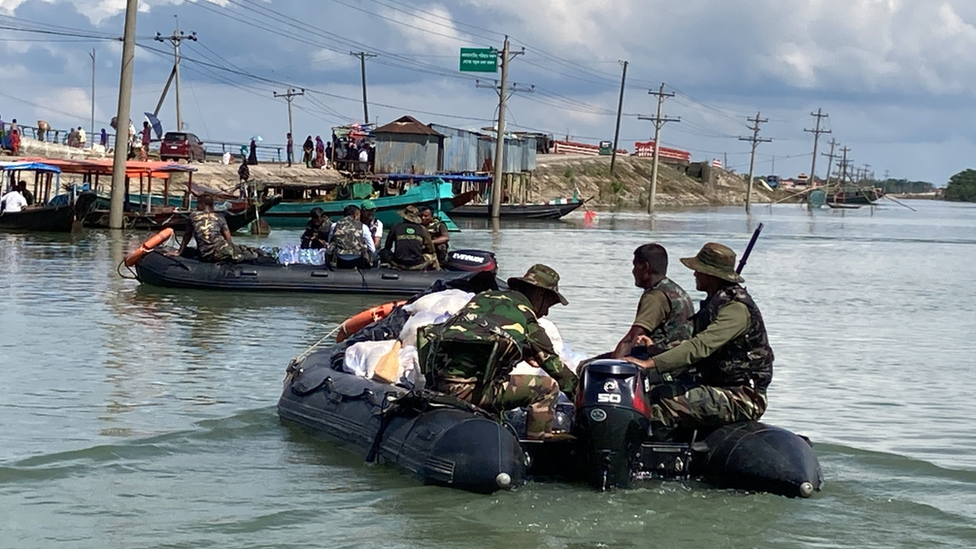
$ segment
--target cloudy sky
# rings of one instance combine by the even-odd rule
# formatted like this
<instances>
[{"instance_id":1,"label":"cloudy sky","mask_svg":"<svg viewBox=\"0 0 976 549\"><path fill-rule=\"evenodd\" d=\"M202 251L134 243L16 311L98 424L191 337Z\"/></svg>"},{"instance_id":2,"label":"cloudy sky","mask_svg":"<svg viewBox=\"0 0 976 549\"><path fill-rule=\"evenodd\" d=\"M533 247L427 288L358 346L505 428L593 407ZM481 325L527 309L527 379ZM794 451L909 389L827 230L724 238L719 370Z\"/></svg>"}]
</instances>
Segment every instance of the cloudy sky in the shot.
<instances>
[{"instance_id":1,"label":"cloudy sky","mask_svg":"<svg viewBox=\"0 0 976 549\"><path fill-rule=\"evenodd\" d=\"M370 118L382 124L408 112L421 120L465 128L491 126L498 102L493 90L475 87L477 75L458 72L459 47L500 47L506 33L524 54L511 63L511 79L536 91L514 94L507 114L510 129L539 130L585 142L612 139L622 60L630 61L620 139L625 149L653 134L653 125L636 117L655 114L656 99L647 92L663 83L677 95L665 102L665 115L682 119L664 126L662 143L691 151L696 159L723 158L742 172L748 169L747 116L769 118L760 135L775 140L760 146L757 170L787 176L810 171L813 111L829 113L821 153L830 137L849 147L855 166L867 164L877 173L944 184L950 175L970 166L976 132L976 3L971 0L466 0L435 2L410 0L147 0L139 2L133 115L154 109L172 64L172 46L152 40L156 33L172 34L178 17L181 30L196 31L199 41L183 46L182 107L185 126L206 141L243 141L258 132L270 143L282 143L288 126L285 102L271 95L293 85L307 92L294 101L297 140L362 118L359 62L349 51L367 51L378 55L367 62ZM0 116L30 124L42 118L56 127L90 126L91 49L96 53L96 127L106 126L116 109L121 43L106 38L121 36L125 0L0 0ZM172 91L159 115L169 130L176 126ZM818 173L823 174L827 158L818 158Z\"/></svg>"}]
</instances>

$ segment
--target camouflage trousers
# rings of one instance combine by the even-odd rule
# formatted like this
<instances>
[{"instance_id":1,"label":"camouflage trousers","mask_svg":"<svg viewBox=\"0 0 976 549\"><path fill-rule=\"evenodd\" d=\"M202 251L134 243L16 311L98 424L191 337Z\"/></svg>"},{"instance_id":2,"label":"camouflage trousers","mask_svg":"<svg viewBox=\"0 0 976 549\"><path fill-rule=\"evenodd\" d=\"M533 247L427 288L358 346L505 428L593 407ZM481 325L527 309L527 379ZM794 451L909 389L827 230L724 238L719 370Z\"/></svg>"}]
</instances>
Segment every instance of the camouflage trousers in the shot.
<instances>
[{"instance_id":1,"label":"camouflage trousers","mask_svg":"<svg viewBox=\"0 0 976 549\"><path fill-rule=\"evenodd\" d=\"M391 268L402 270L418 271L439 270L442 268L435 254L430 254L426 253L422 254L423 261L416 265L408 266L397 263L392 253L387 250L383 250L379 252L380 263Z\"/></svg>"},{"instance_id":2,"label":"camouflage trousers","mask_svg":"<svg viewBox=\"0 0 976 549\"><path fill-rule=\"evenodd\" d=\"M765 391L758 391L748 386L723 388L704 385L676 383L657 385L650 392L652 431L656 438L665 437L675 430L713 430L728 424L742 421L757 420L762 416L767 406Z\"/></svg>"},{"instance_id":3,"label":"camouflage trousers","mask_svg":"<svg viewBox=\"0 0 976 549\"><path fill-rule=\"evenodd\" d=\"M269 258L270 256L264 251L259 249L241 245L235 245L227 244L214 251L211 261L216 262L244 263L253 262L261 258Z\"/></svg>"},{"instance_id":4,"label":"camouflage trousers","mask_svg":"<svg viewBox=\"0 0 976 549\"><path fill-rule=\"evenodd\" d=\"M550 377L529 375L511 375L504 381L495 383L479 397L476 393L477 384L473 382L459 381L439 381L436 386L436 390L472 403L488 411L500 414L502 411L527 406L528 410L526 425L528 439L540 439L550 430L555 416L555 410L560 390L557 382Z\"/></svg>"}]
</instances>

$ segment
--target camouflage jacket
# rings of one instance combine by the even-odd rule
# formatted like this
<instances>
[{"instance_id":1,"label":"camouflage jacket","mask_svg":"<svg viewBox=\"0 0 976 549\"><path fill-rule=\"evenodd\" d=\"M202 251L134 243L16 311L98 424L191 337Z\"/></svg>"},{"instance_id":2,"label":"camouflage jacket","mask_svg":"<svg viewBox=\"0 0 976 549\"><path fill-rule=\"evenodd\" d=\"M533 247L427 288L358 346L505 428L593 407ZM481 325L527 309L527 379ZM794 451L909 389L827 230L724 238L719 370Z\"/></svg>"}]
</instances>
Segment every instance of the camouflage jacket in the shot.
<instances>
[{"instance_id":1,"label":"camouflage jacket","mask_svg":"<svg viewBox=\"0 0 976 549\"><path fill-rule=\"evenodd\" d=\"M541 353L540 367L556 380L563 391L574 391L578 380L576 375L561 363L545 330L540 326L528 300L523 294L515 291L489 291L478 294L462 309L443 324L434 326L427 330L420 353L424 369L436 378L456 382L491 383L506 380L518 362L532 358ZM499 344L494 360L490 360L493 346L496 340ZM485 379L487 371L492 379Z\"/></svg>"},{"instance_id":2,"label":"camouflage jacket","mask_svg":"<svg viewBox=\"0 0 976 549\"><path fill-rule=\"evenodd\" d=\"M695 366L704 383L716 386L737 386L754 384L755 388L764 391L771 381L773 373L773 352L769 344L762 316L757 306L745 288L737 284L721 290L704 303L694 319L696 335L705 330L716 318L721 307L733 301L742 303L749 309L750 323L745 333L729 342L707 358L698 362Z\"/></svg>"},{"instance_id":3,"label":"camouflage jacket","mask_svg":"<svg viewBox=\"0 0 976 549\"><path fill-rule=\"evenodd\" d=\"M337 253L341 254L360 255L367 251L367 247L363 235L363 224L359 221L351 217L346 216L336 223L330 243L333 250Z\"/></svg>"},{"instance_id":4,"label":"camouflage jacket","mask_svg":"<svg viewBox=\"0 0 976 549\"><path fill-rule=\"evenodd\" d=\"M689 339L693 336L693 327L692 318L695 314L692 300L684 290L670 279L665 277L651 289L661 291L668 300L670 305L670 311L664 321L648 335L654 343L655 350L659 352L670 349L678 345L681 341Z\"/></svg>"}]
</instances>

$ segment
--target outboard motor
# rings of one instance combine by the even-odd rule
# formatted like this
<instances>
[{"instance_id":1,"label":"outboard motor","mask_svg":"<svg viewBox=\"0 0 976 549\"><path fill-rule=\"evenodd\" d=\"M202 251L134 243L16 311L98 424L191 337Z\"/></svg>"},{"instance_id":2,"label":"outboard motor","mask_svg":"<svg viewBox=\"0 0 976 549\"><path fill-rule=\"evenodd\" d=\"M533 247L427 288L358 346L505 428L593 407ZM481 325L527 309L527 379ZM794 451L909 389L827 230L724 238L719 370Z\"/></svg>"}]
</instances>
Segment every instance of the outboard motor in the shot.
<instances>
[{"instance_id":1,"label":"outboard motor","mask_svg":"<svg viewBox=\"0 0 976 549\"><path fill-rule=\"evenodd\" d=\"M480 272L495 272L497 269L497 262L493 252L480 250L455 250L448 253L447 265L443 266L448 270L455 271Z\"/></svg>"},{"instance_id":2,"label":"outboard motor","mask_svg":"<svg viewBox=\"0 0 976 549\"><path fill-rule=\"evenodd\" d=\"M580 387L577 396L577 410L576 431L580 441L584 475L589 483L601 490L617 487L625 488L629 487L640 465L641 445L648 437L650 426L650 407L643 389L642 370L637 366L626 361L604 359L591 362L582 369Z\"/></svg>"}]
</instances>

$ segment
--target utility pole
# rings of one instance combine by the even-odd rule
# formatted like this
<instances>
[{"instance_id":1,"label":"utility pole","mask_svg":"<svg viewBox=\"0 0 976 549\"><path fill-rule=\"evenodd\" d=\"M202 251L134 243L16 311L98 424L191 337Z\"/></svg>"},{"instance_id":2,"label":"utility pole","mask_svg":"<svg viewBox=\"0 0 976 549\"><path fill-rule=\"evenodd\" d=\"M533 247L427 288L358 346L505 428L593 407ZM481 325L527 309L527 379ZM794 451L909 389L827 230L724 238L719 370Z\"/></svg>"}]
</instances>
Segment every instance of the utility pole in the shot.
<instances>
[{"instance_id":1,"label":"utility pole","mask_svg":"<svg viewBox=\"0 0 976 549\"><path fill-rule=\"evenodd\" d=\"M131 97L134 67L134 56L136 32L136 20L138 5L138 0L127 0L126 4L118 104L116 122L116 134L113 163L112 194L111 192L109 224L111 229L123 229L123 213L126 173L126 162L128 147L129 114L131 106Z\"/></svg>"},{"instance_id":2,"label":"utility pole","mask_svg":"<svg viewBox=\"0 0 976 549\"><path fill-rule=\"evenodd\" d=\"M289 134L294 134L293 129L292 102L294 97L304 95L305 90L302 87L300 92L295 92L293 87L288 87L287 92L282 94L273 91L273 96L276 98L282 97L286 100L288 108L288 120Z\"/></svg>"},{"instance_id":3,"label":"utility pole","mask_svg":"<svg viewBox=\"0 0 976 549\"><path fill-rule=\"evenodd\" d=\"M840 182L841 184L845 183L847 179L848 157L848 153L850 152L850 148L845 146L841 149L842 155L842 161L839 167L840 173Z\"/></svg>"},{"instance_id":4,"label":"utility pole","mask_svg":"<svg viewBox=\"0 0 976 549\"><path fill-rule=\"evenodd\" d=\"M490 87L495 89L499 95L498 118L494 172L492 184L492 202L491 215L493 219L499 219L500 215L501 196L503 191L503 182L504 142L506 102L511 92L522 91L532 92L534 87L519 89L517 84L513 85L510 91L508 84L508 65L516 56L524 54L524 47L521 51L513 52L510 49L509 37L506 34L503 48L498 54L500 58L501 70L500 85L484 85L476 81L476 87Z\"/></svg>"},{"instance_id":5,"label":"utility pole","mask_svg":"<svg viewBox=\"0 0 976 549\"><path fill-rule=\"evenodd\" d=\"M92 71L91 94L91 133L89 134L90 146L94 146L95 126L95 85L96 63L96 51L94 47L89 55L92 60Z\"/></svg>"},{"instance_id":6,"label":"utility pole","mask_svg":"<svg viewBox=\"0 0 976 549\"><path fill-rule=\"evenodd\" d=\"M622 75L618 106L614 139L610 167L610 171L611 177L614 173L615 163L617 152L623 103L627 71L629 62L625 60L621 62L622 64Z\"/></svg>"},{"instance_id":7,"label":"utility pole","mask_svg":"<svg viewBox=\"0 0 976 549\"><path fill-rule=\"evenodd\" d=\"M821 119L829 116L826 114L822 114L822 109L820 107L816 113L811 113L812 116L816 117L816 124L814 130L804 129L805 132L814 133L814 142L812 162L809 180L811 185L815 184L816 172L816 167L818 144L819 138L821 134L829 134L833 132L830 130L825 130L821 129Z\"/></svg>"},{"instance_id":8,"label":"utility pole","mask_svg":"<svg viewBox=\"0 0 976 549\"><path fill-rule=\"evenodd\" d=\"M662 83L658 91L649 90L647 94L657 96L658 100L657 113L655 117L638 116L638 120L648 120L653 122L655 126L653 159L652 160L652 174L648 197L648 203L647 212L652 214L655 210L656 204L656 188L658 173L660 141L660 131L665 123L670 122L680 122L680 118L669 118L663 116L663 104L665 99L675 96L675 93L664 93L665 84Z\"/></svg>"},{"instance_id":9,"label":"utility pole","mask_svg":"<svg viewBox=\"0 0 976 549\"><path fill-rule=\"evenodd\" d=\"M359 52L350 52L351 55L360 59L361 63L362 95L363 93L364 122L368 125L369 123L366 78L366 72L365 63L367 59L377 57L377 55L363 51Z\"/></svg>"},{"instance_id":10,"label":"utility pole","mask_svg":"<svg viewBox=\"0 0 976 549\"><path fill-rule=\"evenodd\" d=\"M175 78L176 92L176 131L183 131L183 126L181 112L180 81L180 64L181 58L180 49L180 45L183 40L197 41L196 32L192 32L188 35L179 30L178 17L176 23L176 28L171 36L165 38L158 31L154 40L161 42L169 41L174 46L174 67L172 73L171 78ZM169 84L167 83L163 96L164 97ZM161 105L163 98L160 98Z\"/></svg>"},{"instance_id":11,"label":"utility pole","mask_svg":"<svg viewBox=\"0 0 976 549\"><path fill-rule=\"evenodd\" d=\"M823 187L825 192L829 186L833 162L833 160L839 156L834 154L835 146L838 144L835 139L832 138L830 142L830 154L822 153L821 154L829 159L828 162L827 177L824 183Z\"/></svg>"},{"instance_id":12,"label":"utility pole","mask_svg":"<svg viewBox=\"0 0 976 549\"><path fill-rule=\"evenodd\" d=\"M759 144L765 142L772 142L771 138L760 138L759 133L761 124L767 123L769 119L760 119L760 112L757 112L756 118L747 120L754 123L750 128L754 131L752 137L739 137L739 141L747 141L751 143L751 154L749 172L747 183L746 212L749 213L751 209L751 198L753 183L755 159L756 150Z\"/></svg>"}]
</instances>

